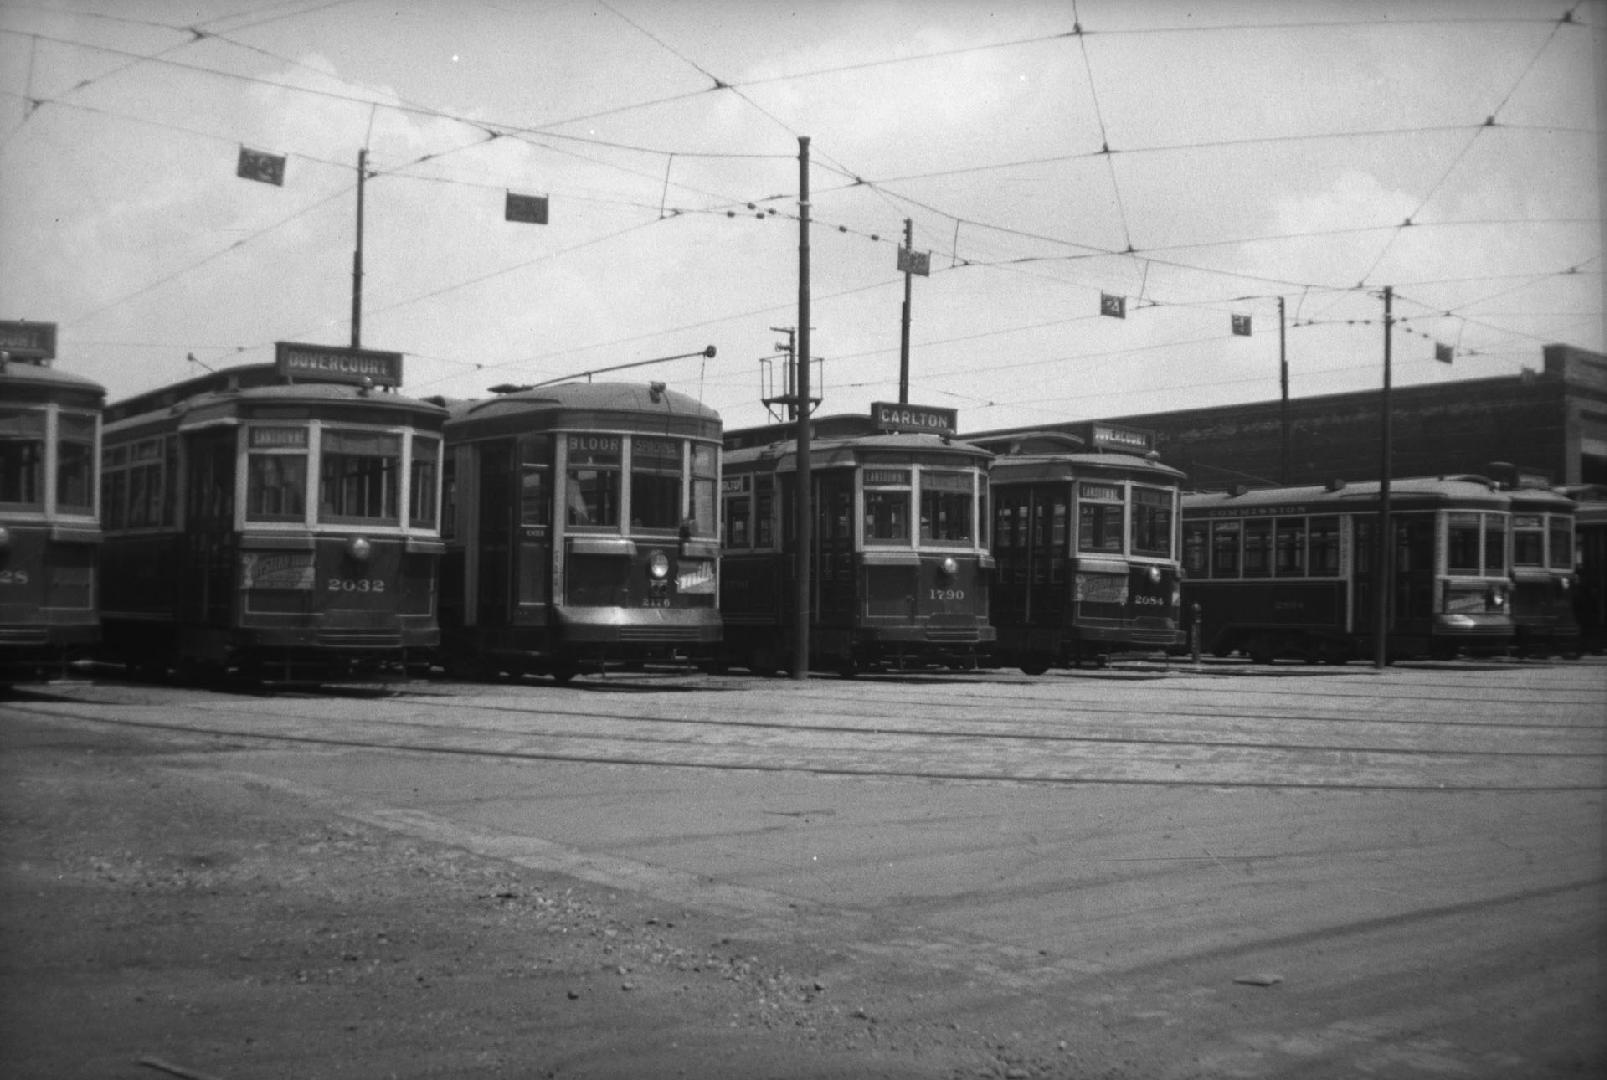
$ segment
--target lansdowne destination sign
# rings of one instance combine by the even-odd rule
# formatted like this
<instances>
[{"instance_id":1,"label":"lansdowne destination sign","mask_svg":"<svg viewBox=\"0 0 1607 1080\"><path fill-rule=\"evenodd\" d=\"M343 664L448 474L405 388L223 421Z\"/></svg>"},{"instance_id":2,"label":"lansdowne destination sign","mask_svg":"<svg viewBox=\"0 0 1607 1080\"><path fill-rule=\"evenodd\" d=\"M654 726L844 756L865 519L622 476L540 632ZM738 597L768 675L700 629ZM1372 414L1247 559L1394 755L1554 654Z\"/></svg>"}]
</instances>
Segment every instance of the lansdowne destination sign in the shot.
<instances>
[{"instance_id":1,"label":"lansdowne destination sign","mask_svg":"<svg viewBox=\"0 0 1607 1080\"><path fill-rule=\"evenodd\" d=\"M277 342L275 362L281 376L327 382L343 382L396 388L402 384L402 353L297 343Z\"/></svg>"}]
</instances>

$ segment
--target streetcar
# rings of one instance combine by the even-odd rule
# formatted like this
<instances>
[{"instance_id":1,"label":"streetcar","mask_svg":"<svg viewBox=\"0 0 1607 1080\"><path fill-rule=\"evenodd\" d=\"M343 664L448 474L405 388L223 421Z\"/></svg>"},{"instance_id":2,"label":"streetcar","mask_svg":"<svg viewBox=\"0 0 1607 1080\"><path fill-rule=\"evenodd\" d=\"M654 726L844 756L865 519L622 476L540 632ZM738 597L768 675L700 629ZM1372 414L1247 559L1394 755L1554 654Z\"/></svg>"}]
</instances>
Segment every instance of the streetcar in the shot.
<instances>
[{"instance_id":1,"label":"streetcar","mask_svg":"<svg viewBox=\"0 0 1607 1080\"><path fill-rule=\"evenodd\" d=\"M1574 602L1578 584L1574 555L1577 505L1569 496L1546 487L1521 482L1508 490L1512 515L1512 590L1510 603L1514 627L1514 652L1521 656L1544 657L1559 655L1573 659L1579 655L1581 635Z\"/></svg>"},{"instance_id":2,"label":"streetcar","mask_svg":"<svg viewBox=\"0 0 1607 1080\"><path fill-rule=\"evenodd\" d=\"M477 677L545 675L564 683L579 673L648 663L711 664L720 645L718 496L722 423L714 409L660 384L586 383L497 388L494 398L452 403L446 429L447 467L440 662L449 674Z\"/></svg>"},{"instance_id":3,"label":"streetcar","mask_svg":"<svg viewBox=\"0 0 1607 1080\"><path fill-rule=\"evenodd\" d=\"M317 682L342 677L383 678L424 667L439 639L436 611L438 563L444 549L438 530L445 408L401 395L402 357L399 353L279 342L274 362L224 369L143 393L107 407L102 452L102 504L104 527L103 657L136 673L190 679L226 676L273 683Z\"/></svg>"},{"instance_id":4,"label":"streetcar","mask_svg":"<svg viewBox=\"0 0 1607 1080\"><path fill-rule=\"evenodd\" d=\"M1183 472L1159 462L1152 433L1095 421L1075 431L1027 432L971 438L975 444L997 453L990 477L993 507L992 554L997 562L989 617L997 633L994 661L1037 675L1054 666L1102 665L1116 654L1176 650L1187 634L1180 617L1179 508Z\"/></svg>"},{"instance_id":5,"label":"streetcar","mask_svg":"<svg viewBox=\"0 0 1607 1080\"><path fill-rule=\"evenodd\" d=\"M1562 491L1575 501L1575 561L1577 573L1573 598L1573 611L1580 633L1580 651L1600 654L1607 649L1607 484L1582 484L1564 487Z\"/></svg>"},{"instance_id":6,"label":"streetcar","mask_svg":"<svg viewBox=\"0 0 1607 1080\"><path fill-rule=\"evenodd\" d=\"M1184 608L1199 606L1201 647L1219 657L1240 651L1258 664L1284 658L1337 663L1376 655L1376 543L1381 504L1379 483L1336 483L1183 495L1182 547ZM1390 502L1392 568L1386 626L1387 658L1505 654L1514 640L1510 551L1511 497L1482 476L1393 479Z\"/></svg>"},{"instance_id":7,"label":"streetcar","mask_svg":"<svg viewBox=\"0 0 1607 1080\"><path fill-rule=\"evenodd\" d=\"M52 322L0 322L0 685L59 675L69 661L86 657L100 635L97 598L100 531L97 507L97 448L105 390L98 383L54 368L56 327Z\"/></svg>"},{"instance_id":8,"label":"streetcar","mask_svg":"<svg viewBox=\"0 0 1607 1080\"><path fill-rule=\"evenodd\" d=\"M872 669L973 668L982 664L995 636L987 615L993 560L986 543L989 452L952 437L954 411L876 404L868 416L830 416L813 420L809 459L813 517L809 559L809 666L846 675ZM744 448L727 451L722 487L724 530L721 606L726 625L726 662L769 675L796 663L798 542L795 511L799 460L796 440L771 427L733 433L731 442Z\"/></svg>"}]
</instances>

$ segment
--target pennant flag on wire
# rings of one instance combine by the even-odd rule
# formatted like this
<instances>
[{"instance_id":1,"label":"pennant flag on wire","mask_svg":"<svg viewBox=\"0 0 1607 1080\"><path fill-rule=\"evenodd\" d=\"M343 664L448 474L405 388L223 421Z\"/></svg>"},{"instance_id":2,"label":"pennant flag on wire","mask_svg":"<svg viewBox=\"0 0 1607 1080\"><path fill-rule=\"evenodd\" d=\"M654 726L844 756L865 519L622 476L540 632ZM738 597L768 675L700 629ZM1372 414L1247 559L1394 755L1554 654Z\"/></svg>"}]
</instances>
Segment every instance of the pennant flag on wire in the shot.
<instances>
[{"instance_id":1,"label":"pennant flag on wire","mask_svg":"<svg viewBox=\"0 0 1607 1080\"><path fill-rule=\"evenodd\" d=\"M509 221L543 225L548 224L548 197L517 194L510 191L506 194L505 219Z\"/></svg>"},{"instance_id":2,"label":"pennant flag on wire","mask_svg":"<svg viewBox=\"0 0 1607 1080\"><path fill-rule=\"evenodd\" d=\"M1453 349L1451 345L1435 342L1435 360L1442 363L1449 364L1453 364Z\"/></svg>"},{"instance_id":3,"label":"pennant flag on wire","mask_svg":"<svg viewBox=\"0 0 1607 1080\"><path fill-rule=\"evenodd\" d=\"M1231 314L1231 326L1232 334L1238 336L1252 336L1252 319L1250 315L1238 314Z\"/></svg>"},{"instance_id":4,"label":"pennant flag on wire","mask_svg":"<svg viewBox=\"0 0 1607 1080\"><path fill-rule=\"evenodd\" d=\"M1100 308L1100 315L1125 319L1125 297L1105 293L1101 293Z\"/></svg>"},{"instance_id":5,"label":"pennant flag on wire","mask_svg":"<svg viewBox=\"0 0 1607 1080\"><path fill-rule=\"evenodd\" d=\"M237 167L237 177L283 187L286 160L285 156L250 149L242 145L239 151Z\"/></svg>"}]
</instances>

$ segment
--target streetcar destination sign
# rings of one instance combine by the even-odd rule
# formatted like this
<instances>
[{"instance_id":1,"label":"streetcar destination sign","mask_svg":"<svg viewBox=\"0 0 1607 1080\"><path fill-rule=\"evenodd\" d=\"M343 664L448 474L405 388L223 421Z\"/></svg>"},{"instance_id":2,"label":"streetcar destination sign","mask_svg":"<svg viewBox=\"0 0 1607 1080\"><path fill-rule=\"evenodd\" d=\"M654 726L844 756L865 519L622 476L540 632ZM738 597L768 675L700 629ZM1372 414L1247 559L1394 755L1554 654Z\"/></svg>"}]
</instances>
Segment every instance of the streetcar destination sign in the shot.
<instances>
[{"instance_id":1,"label":"streetcar destination sign","mask_svg":"<svg viewBox=\"0 0 1607 1080\"><path fill-rule=\"evenodd\" d=\"M957 429L957 410L952 408L874 402L872 406L872 418L878 430L892 432L943 434L953 434Z\"/></svg>"},{"instance_id":2,"label":"streetcar destination sign","mask_svg":"<svg viewBox=\"0 0 1607 1080\"><path fill-rule=\"evenodd\" d=\"M47 360L56 357L57 324L52 322L0 321L0 349L14 359L32 359Z\"/></svg>"},{"instance_id":3,"label":"streetcar destination sign","mask_svg":"<svg viewBox=\"0 0 1607 1080\"><path fill-rule=\"evenodd\" d=\"M327 382L338 382L390 387L400 387L402 379L402 353L284 342L277 342L275 360L279 373L285 377Z\"/></svg>"}]
</instances>

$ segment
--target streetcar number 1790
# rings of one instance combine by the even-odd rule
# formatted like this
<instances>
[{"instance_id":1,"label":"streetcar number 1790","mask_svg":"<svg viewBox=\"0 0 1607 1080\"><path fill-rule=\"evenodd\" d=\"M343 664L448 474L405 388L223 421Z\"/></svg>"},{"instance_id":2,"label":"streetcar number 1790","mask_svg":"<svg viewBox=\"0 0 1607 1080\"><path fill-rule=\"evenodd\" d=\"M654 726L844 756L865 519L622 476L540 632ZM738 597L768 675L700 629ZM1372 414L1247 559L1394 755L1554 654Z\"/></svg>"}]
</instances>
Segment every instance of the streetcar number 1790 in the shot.
<instances>
[{"instance_id":1,"label":"streetcar number 1790","mask_svg":"<svg viewBox=\"0 0 1607 1080\"><path fill-rule=\"evenodd\" d=\"M943 601L957 601L965 599L965 590L957 588L930 588L929 593L929 599Z\"/></svg>"}]
</instances>

